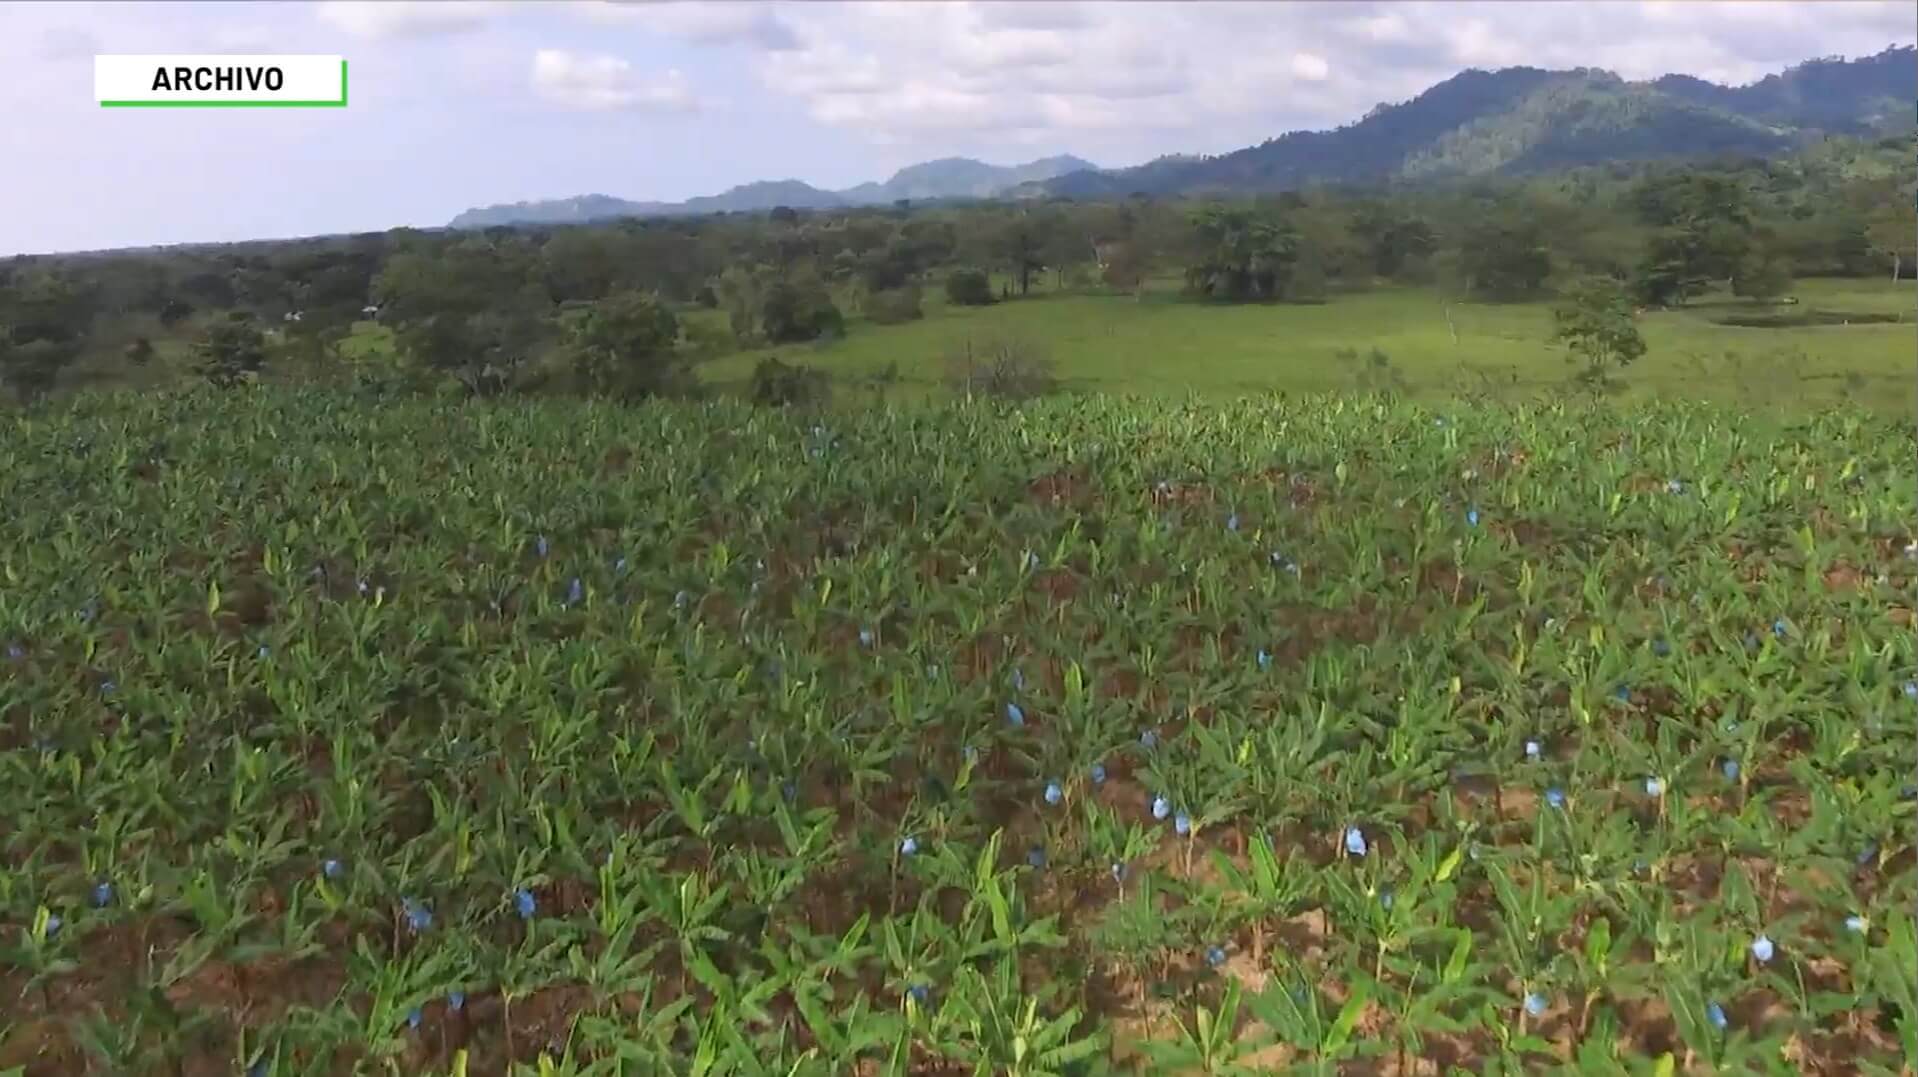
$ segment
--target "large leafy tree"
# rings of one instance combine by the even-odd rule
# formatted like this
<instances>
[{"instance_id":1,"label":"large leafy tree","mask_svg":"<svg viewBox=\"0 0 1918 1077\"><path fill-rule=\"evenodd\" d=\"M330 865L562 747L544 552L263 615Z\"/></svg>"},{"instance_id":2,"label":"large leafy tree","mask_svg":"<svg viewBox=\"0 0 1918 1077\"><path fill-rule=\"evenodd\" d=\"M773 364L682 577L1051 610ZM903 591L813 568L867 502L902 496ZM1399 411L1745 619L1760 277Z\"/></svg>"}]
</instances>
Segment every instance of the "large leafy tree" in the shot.
<instances>
[{"instance_id":1,"label":"large leafy tree","mask_svg":"<svg viewBox=\"0 0 1918 1077\"><path fill-rule=\"evenodd\" d=\"M1197 210L1192 219L1197 260L1185 271L1189 288L1200 295L1229 301L1266 300L1283 297L1299 255L1297 235L1276 218L1253 209L1214 205Z\"/></svg>"},{"instance_id":2,"label":"large leafy tree","mask_svg":"<svg viewBox=\"0 0 1918 1077\"><path fill-rule=\"evenodd\" d=\"M1487 299L1508 300L1523 298L1538 293L1552 272L1553 259L1543 231L1535 221L1520 215L1495 214L1483 217L1468 225L1459 239L1458 264L1464 287L1469 294Z\"/></svg>"},{"instance_id":3,"label":"large leafy tree","mask_svg":"<svg viewBox=\"0 0 1918 1077\"><path fill-rule=\"evenodd\" d=\"M88 289L66 274L44 270L31 270L0 282L0 378L23 403L36 399L52 388L60 372L75 360L84 346L93 321L93 299Z\"/></svg>"},{"instance_id":4,"label":"large leafy tree","mask_svg":"<svg viewBox=\"0 0 1918 1077\"><path fill-rule=\"evenodd\" d=\"M395 326L401 351L426 371L451 377L475 395L495 395L514 386L547 336L552 308L532 254L508 237L470 237L441 252L405 251L390 258L373 286L384 318Z\"/></svg>"},{"instance_id":5,"label":"large leafy tree","mask_svg":"<svg viewBox=\"0 0 1918 1077\"><path fill-rule=\"evenodd\" d=\"M592 390L624 398L636 398L659 394L683 386L689 367L675 355L679 323L671 310L654 295L623 291L594 302L575 305L560 316L566 348L581 382Z\"/></svg>"}]
</instances>

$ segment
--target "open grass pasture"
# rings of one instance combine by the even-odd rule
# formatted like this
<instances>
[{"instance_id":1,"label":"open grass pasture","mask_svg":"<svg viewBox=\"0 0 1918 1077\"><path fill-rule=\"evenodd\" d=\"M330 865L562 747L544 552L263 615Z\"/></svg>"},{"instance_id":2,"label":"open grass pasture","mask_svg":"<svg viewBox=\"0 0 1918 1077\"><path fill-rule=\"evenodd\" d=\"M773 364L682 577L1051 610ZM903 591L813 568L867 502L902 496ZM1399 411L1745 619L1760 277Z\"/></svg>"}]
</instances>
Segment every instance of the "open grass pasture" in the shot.
<instances>
[{"instance_id":1,"label":"open grass pasture","mask_svg":"<svg viewBox=\"0 0 1918 1077\"><path fill-rule=\"evenodd\" d=\"M936 389L942 356L967 340L1016 339L1054 360L1070 389L1177 396L1192 392L1218 397L1261 391L1322 392L1391 385L1426 401L1484 393L1506 400L1532 399L1563 391L1572 368L1551 341L1550 303L1449 303L1433 290L1393 289L1335 295L1327 303L1229 306L1199 304L1177 295L1176 282L1160 281L1139 301L1124 296L1062 293L974 308L951 308L930 294L925 319L895 327L856 322L841 341L748 351L713 363L706 375L721 384L741 385L755 361L769 353L856 378L898 363L902 397L919 398ZM1797 306L1768 307L1725 296L1708 297L1680 310L1647 313L1641 322L1649 353L1623 374L1626 400L1706 399L1764 410L1798 411L1845 402L1908 415L1918 406L1918 295L1912 282L1812 280L1799 283ZM1890 323L1752 328L1720 324L1720 319L1814 311L1902 318ZM1386 356L1397 381L1381 380L1366 360L1375 348Z\"/></svg>"},{"instance_id":2,"label":"open grass pasture","mask_svg":"<svg viewBox=\"0 0 1918 1077\"><path fill-rule=\"evenodd\" d=\"M1400 404L1349 396L1207 402L1057 398L1017 409L947 405L805 417L739 405L388 400L276 387L92 396L0 421L0 972L0 1074L958 1075L1659 1073L1908 1074L1918 1058L1914 827L1913 438L1908 423L1851 409L1787 423L1693 404L1604 409ZM1143 388L1333 385L1331 347L1375 344L1436 375L1452 346L1435 309L1384 295L1313 308L1211 309L1061 298L853 336L822 362L907 361L957 328L1032 319L1077 377ZM1534 308L1469 308L1458 315L1477 358L1542 365ZM1720 335L1680 314L1653 320L1668 342Z\"/></svg>"}]
</instances>

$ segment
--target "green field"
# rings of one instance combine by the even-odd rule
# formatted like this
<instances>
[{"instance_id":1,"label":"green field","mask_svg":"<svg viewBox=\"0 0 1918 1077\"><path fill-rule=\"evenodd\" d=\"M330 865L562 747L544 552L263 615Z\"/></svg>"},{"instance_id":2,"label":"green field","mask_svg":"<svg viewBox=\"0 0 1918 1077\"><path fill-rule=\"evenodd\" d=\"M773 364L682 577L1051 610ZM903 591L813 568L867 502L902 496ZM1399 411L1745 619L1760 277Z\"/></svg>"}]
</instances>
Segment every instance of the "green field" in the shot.
<instances>
[{"instance_id":1,"label":"green field","mask_svg":"<svg viewBox=\"0 0 1918 1077\"><path fill-rule=\"evenodd\" d=\"M404 400L268 386L92 395L0 422L0 1074L880 1075L1909 1073L1918 1060L1918 858L1914 852L1913 434L1903 419L1839 410L1792 424L1694 404L1625 409L1398 403L1353 396L873 408L814 418L740 404ZM1282 341L1362 325L1409 365L1448 346L1402 296L1225 312L1088 299L1037 300L974 317L1050 324L1080 376L1159 341L1215 389L1310 365ZM905 329L856 333L829 362L866 362L969 321L954 315ZM1465 311L1480 340L1537 323L1535 308ZM1180 363L1162 356L1124 382L1179 390ZM1711 337L1674 315L1663 332Z\"/></svg>"},{"instance_id":2,"label":"green field","mask_svg":"<svg viewBox=\"0 0 1918 1077\"><path fill-rule=\"evenodd\" d=\"M893 327L855 322L844 339L824 344L755 350L718 361L706 373L721 384L739 385L758 358L769 354L857 377L898 362L905 397L922 396L938 382L941 356L966 340L1013 337L1051 358L1071 389L1168 395L1196 392L1216 397L1275 389L1296 392L1351 390L1359 385L1362 360L1340 357L1341 350L1384 352L1412 396L1431 400L1489 391L1504 399L1530 399L1562 389L1570 372L1562 351L1553 347L1550 303L1448 303L1435 291L1394 289L1338 295L1325 304L1203 305L1178 296L1175 282L1162 281L1140 301L1112 295L1043 295L984 308L948 308L934 298L921 321ZM1649 353L1625 373L1627 399L1702 398L1766 409L1795 409L1849 401L1906 414L1918 406L1918 359L1911 320L1918 306L1914 284L1874 280L1800 281L1797 308L1900 316L1902 324L1743 329L1717 324L1716 319L1770 309L1727 297L1709 297L1681 310L1647 313L1641 322Z\"/></svg>"}]
</instances>

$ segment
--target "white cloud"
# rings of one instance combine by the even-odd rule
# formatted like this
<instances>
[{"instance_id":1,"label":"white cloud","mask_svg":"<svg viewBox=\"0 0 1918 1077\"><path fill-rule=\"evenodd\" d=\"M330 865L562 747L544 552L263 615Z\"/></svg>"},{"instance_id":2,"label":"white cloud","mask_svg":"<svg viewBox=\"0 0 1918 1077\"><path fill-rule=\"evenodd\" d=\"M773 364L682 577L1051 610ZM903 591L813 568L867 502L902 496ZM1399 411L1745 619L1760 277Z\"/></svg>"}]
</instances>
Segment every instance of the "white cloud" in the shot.
<instances>
[{"instance_id":1,"label":"white cloud","mask_svg":"<svg viewBox=\"0 0 1918 1077\"><path fill-rule=\"evenodd\" d=\"M1303 80L1314 82L1322 81L1327 78L1330 69L1328 63L1320 56L1307 52L1297 52L1291 58L1290 67L1293 74Z\"/></svg>"},{"instance_id":2,"label":"white cloud","mask_svg":"<svg viewBox=\"0 0 1918 1077\"><path fill-rule=\"evenodd\" d=\"M637 109L664 112L695 112L698 103L684 75L676 69L666 71L661 77L647 82L640 79L629 62L616 56L579 54L557 49L542 49L535 52L531 74L532 87L541 98L565 107L583 110Z\"/></svg>"},{"instance_id":3,"label":"white cloud","mask_svg":"<svg viewBox=\"0 0 1918 1077\"><path fill-rule=\"evenodd\" d=\"M795 30L771 4L718 2L691 3L674 0L582 0L571 7L593 21L634 25L702 44L742 44L773 53L800 48L801 42Z\"/></svg>"},{"instance_id":4,"label":"white cloud","mask_svg":"<svg viewBox=\"0 0 1918 1077\"><path fill-rule=\"evenodd\" d=\"M483 0L328 0L317 5L316 14L322 21L356 36L368 38L419 37L471 30L478 27L503 10L503 5Z\"/></svg>"}]
</instances>

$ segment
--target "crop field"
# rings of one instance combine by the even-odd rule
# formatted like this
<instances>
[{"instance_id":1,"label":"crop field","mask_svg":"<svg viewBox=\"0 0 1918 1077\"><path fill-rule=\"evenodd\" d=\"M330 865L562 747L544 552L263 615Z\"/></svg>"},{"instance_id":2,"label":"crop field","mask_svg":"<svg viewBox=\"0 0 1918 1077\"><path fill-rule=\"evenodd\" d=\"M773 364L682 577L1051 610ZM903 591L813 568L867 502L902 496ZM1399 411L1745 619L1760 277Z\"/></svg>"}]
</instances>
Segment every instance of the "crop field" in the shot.
<instances>
[{"instance_id":1,"label":"crop field","mask_svg":"<svg viewBox=\"0 0 1918 1077\"><path fill-rule=\"evenodd\" d=\"M1918 1061L1915 811L1914 440L1910 425L1858 410L1762 419L1707 405L1430 407L1354 395L1184 403L1096 397L801 416L734 404L399 401L280 388L91 396L0 422L0 1074L965 1074L1910 1073Z\"/></svg>"}]
</instances>

